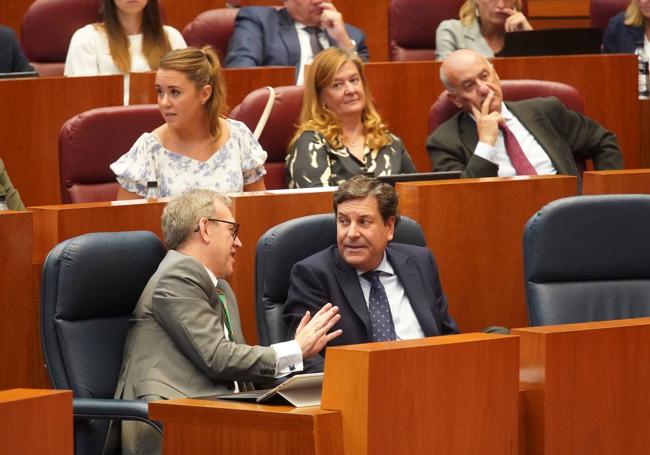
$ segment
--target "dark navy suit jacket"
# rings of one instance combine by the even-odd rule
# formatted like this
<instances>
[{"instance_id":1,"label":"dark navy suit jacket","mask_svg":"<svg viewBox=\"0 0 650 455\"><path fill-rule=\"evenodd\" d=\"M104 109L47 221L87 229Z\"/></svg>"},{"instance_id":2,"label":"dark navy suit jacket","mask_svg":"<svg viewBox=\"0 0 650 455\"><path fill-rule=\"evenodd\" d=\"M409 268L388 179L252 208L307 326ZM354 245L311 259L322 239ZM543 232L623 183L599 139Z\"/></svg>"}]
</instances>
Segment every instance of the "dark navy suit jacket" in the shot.
<instances>
[{"instance_id":1,"label":"dark navy suit jacket","mask_svg":"<svg viewBox=\"0 0 650 455\"><path fill-rule=\"evenodd\" d=\"M19 45L13 30L4 26L0 26L0 73L33 71L34 69L29 63L22 51Z\"/></svg>"},{"instance_id":2,"label":"dark navy suit jacket","mask_svg":"<svg viewBox=\"0 0 650 455\"><path fill-rule=\"evenodd\" d=\"M341 318L332 330L343 329L342 335L330 342L329 346L345 345L370 342L369 327L369 312L355 269L346 263L341 256L336 244L295 264L292 270L287 300L284 310L284 317L289 329L289 339L293 339L297 327L301 318L308 309L313 316L327 301L339 307ZM387 257L408 297L417 319L426 337L458 333L456 323L448 313L447 301L440 284L438 270L433 256L427 248L392 242L386 249ZM305 363L305 371L322 371L322 357L318 356Z\"/></svg>"},{"instance_id":3,"label":"dark navy suit jacket","mask_svg":"<svg viewBox=\"0 0 650 455\"><path fill-rule=\"evenodd\" d=\"M269 7L242 7L236 17L234 32L230 41L225 66L230 67L276 66L297 66L300 61L300 47L296 29L293 20L284 8L279 10ZM364 60L368 61L368 49L365 43L365 36L361 30L346 24L346 29L350 38L356 42L358 55ZM336 44L330 37L330 44Z\"/></svg>"},{"instance_id":4,"label":"dark navy suit jacket","mask_svg":"<svg viewBox=\"0 0 650 455\"><path fill-rule=\"evenodd\" d=\"M644 40L643 27L633 27L624 24L624 17L625 13L621 12L611 19L607 27L603 36L603 51L609 53L634 53L636 46L636 42Z\"/></svg>"}]
</instances>

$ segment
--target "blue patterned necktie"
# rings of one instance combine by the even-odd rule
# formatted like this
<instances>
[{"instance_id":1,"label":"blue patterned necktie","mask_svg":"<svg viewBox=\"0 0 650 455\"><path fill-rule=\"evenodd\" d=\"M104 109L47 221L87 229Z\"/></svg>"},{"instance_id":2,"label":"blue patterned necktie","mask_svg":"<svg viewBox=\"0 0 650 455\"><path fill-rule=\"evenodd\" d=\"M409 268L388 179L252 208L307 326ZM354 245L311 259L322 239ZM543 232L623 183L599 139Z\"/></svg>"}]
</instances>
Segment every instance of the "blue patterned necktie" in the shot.
<instances>
[{"instance_id":1,"label":"blue patterned necktie","mask_svg":"<svg viewBox=\"0 0 650 455\"><path fill-rule=\"evenodd\" d=\"M394 323L385 289L379 278L380 271L371 271L361 275L372 284L369 296L369 308L371 335L372 341L388 341L396 339L396 335Z\"/></svg>"}]
</instances>

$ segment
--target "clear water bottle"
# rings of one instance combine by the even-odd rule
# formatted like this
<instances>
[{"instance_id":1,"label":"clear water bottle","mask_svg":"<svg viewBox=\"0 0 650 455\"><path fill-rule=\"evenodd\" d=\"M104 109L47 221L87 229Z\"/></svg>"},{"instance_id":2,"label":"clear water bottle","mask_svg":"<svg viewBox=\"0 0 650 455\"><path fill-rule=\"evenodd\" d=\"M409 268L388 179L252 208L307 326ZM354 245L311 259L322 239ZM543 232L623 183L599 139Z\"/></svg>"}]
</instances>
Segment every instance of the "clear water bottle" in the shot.
<instances>
[{"instance_id":1,"label":"clear water bottle","mask_svg":"<svg viewBox=\"0 0 650 455\"><path fill-rule=\"evenodd\" d=\"M650 95L648 86L648 82L649 66L648 57L644 49L644 41L640 41L636 43L635 55L636 55L638 59L638 81L639 99L647 99Z\"/></svg>"},{"instance_id":2,"label":"clear water bottle","mask_svg":"<svg viewBox=\"0 0 650 455\"><path fill-rule=\"evenodd\" d=\"M146 200L156 199L160 197L159 192L157 181L148 181L147 184Z\"/></svg>"},{"instance_id":3,"label":"clear water bottle","mask_svg":"<svg viewBox=\"0 0 650 455\"><path fill-rule=\"evenodd\" d=\"M8 207L6 201L6 195L2 194L0 196L0 211L8 210Z\"/></svg>"}]
</instances>

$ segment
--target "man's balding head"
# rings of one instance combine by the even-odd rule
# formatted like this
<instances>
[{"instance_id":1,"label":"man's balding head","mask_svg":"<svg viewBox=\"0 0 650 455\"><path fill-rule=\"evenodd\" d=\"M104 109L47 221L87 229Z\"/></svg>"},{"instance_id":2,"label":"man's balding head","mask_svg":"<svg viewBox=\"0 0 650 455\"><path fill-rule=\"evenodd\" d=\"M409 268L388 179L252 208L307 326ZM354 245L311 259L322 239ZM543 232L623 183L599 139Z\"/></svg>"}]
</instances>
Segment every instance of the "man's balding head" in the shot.
<instances>
[{"instance_id":1,"label":"man's balding head","mask_svg":"<svg viewBox=\"0 0 650 455\"><path fill-rule=\"evenodd\" d=\"M468 49L461 49L450 53L440 67L440 79L445 86L452 102L457 106L471 113L470 105L473 105L480 110L482 103L490 92L494 92L494 96L490 106L490 111L500 111L503 96L498 76L491 63L482 55L475 51Z\"/></svg>"}]
</instances>

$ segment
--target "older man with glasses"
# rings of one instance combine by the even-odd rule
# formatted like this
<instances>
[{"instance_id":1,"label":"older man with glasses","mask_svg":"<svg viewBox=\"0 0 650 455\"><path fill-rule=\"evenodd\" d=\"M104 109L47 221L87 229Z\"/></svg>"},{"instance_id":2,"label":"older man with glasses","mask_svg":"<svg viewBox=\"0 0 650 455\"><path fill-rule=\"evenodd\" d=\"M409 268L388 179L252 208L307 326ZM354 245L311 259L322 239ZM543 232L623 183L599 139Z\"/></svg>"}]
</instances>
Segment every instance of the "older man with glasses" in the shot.
<instances>
[{"instance_id":1,"label":"older man with glasses","mask_svg":"<svg viewBox=\"0 0 650 455\"><path fill-rule=\"evenodd\" d=\"M250 382L271 383L277 378L303 369L303 360L317 354L331 340L341 334L340 330L327 333L339 319L338 308L327 305L313 315L305 314L293 340L268 347L246 345L241 331L239 314L235 296L225 279L232 273L236 254L242 244L238 237L239 225L233 218L227 198L211 190L195 189L187 192L170 202L163 211L162 229L169 251L143 291L133 315L134 324L130 330L125 344L123 364L115 398L152 400L207 396L251 389ZM125 422L122 429L123 453L160 453L160 436L143 423Z\"/></svg>"}]
</instances>

